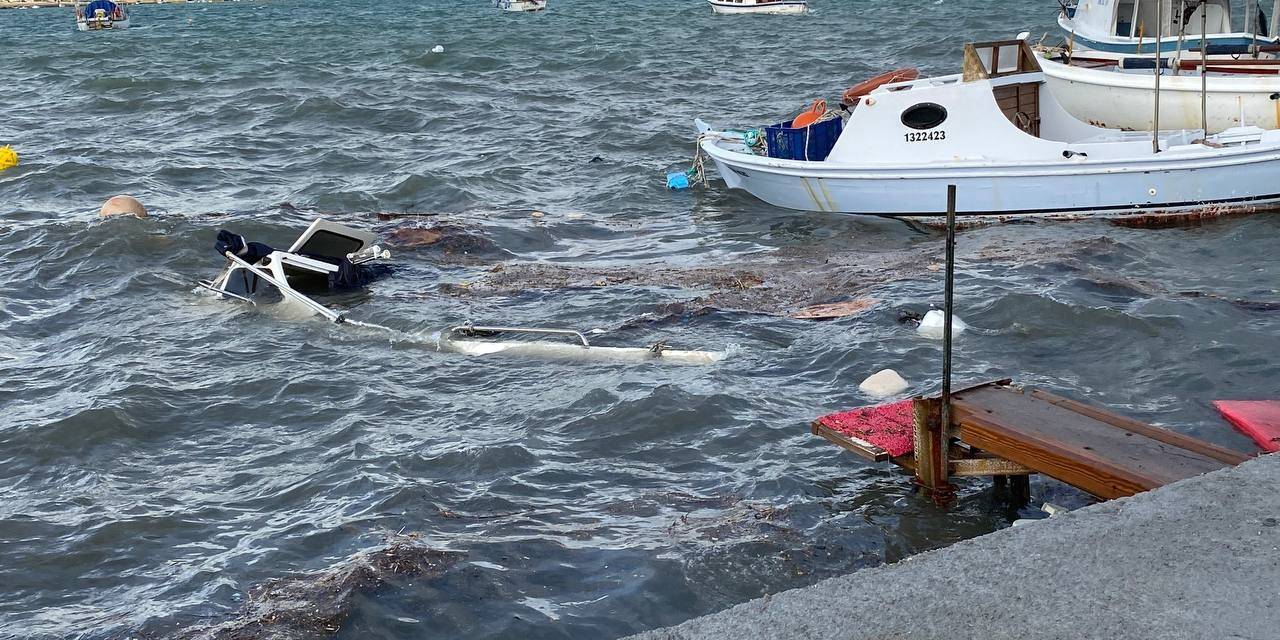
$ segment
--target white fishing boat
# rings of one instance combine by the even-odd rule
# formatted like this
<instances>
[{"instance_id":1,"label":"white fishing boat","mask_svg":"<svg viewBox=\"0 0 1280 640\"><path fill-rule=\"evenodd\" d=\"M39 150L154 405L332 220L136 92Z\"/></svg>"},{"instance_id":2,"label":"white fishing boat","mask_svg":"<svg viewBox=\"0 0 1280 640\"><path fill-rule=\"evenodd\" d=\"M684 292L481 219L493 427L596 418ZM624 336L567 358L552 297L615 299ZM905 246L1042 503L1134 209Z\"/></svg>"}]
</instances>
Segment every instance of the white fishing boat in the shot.
<instances>
[{"instance_id":1,"label":"white fishing boat","mask_svg":"<svg viewBox=\"0 0 1280 640\"><path fill-rule=\"evenodd\" d=\"M716 14L800 14L807 13L808 9L807 0L707 0Z\"/></svg>"},{"instance_id":2,"label":"white fishing boat","mask_svg":"<svg viewBox=\"0 0 1280 640\"><path fill-rule=\"evenodd\" d=\"M548 5L548 0L495 0L495 6L501 10L507 12L535 12L545 10Z\"/></svg>"},{"instance_id":3,"label":"white fishing boat","mask_svg":"<svg viewBox=\"0 0 1280 640\"><path fill-rule=\"evenodd\" d=\"M77 30L82 31L90 31L112 29L124 29L130 26L129 18L122 4L108 0L93 0L82 8L77 2L75 6Z\"/></svg>"},{"instance_id":4,"label":"white fishing boat","mask_svg":"<svg viewBox=\"0 0 1280 640\"><path fill-rule=\"evenodd\" d=\"M1162 58L1159 121L1163 127L1173 129L1207 128L1210 134L1241 126L1256 126L1265 129L1280 129L1280 60L1208 60L1203 78L1197 60L1178 60ZM1149 131L1155 127L1155 58L1107 60L1094 57L1073 57L1065 52L1045 53L1040 62L1049 86L1059 102L1072 116L1098 126L1136 131ZM1243 65L1248 62L1265 63L1258 65Z\"/></svg>"},{"instance_id":5,"label":"white fishing boat","mask_svg":"<svg viewBox=\"0 0 1280 640\"><path fill-rule=\"evenodd\" d=\"M773 205L799 210L894 216L927 216L945 213L947 185L958 186L958 215L1039 216L1188 212L1208 208L1221 212L1255 210L1280 204L1280 132L1241 126L1207 138L1198 130L1133 133L1095 127L1070 116L1049 89L1036 57L1024 40L966 45L963 74L886 84L860 98L828 150L811 145L825 136L807 132L833 120L823 119L802 131L771 127L762 132L715 131L699 120L699 150L711 158L727 186L744 190ZM798 135L810 138L783 150L795 157L797 145L810 160L779 158L773 143Z\"/></svg>"},{"instance_id":6,"label":"white fishing boat","mask_svg":"<svg viewBox=\"0 0 1280 640\"><path fill-rule=\"evenodd\" d=\"M1077 0L1076 4L1064 4L1057 21L1075 48L1133 55L1155 53L1158 44L1162 52L1180 51L1199 53L1203 32L1209 54L1250 55L1280 51L1280 41L1276 37L1280 15L1280 0L1274 0L1269 20L1256 0L1247 0L1245 28L1237 31L1232 28L1232 9L1230 0L1175 0L1168 2L1153 0Z\"/></svg>"}]
</instances>

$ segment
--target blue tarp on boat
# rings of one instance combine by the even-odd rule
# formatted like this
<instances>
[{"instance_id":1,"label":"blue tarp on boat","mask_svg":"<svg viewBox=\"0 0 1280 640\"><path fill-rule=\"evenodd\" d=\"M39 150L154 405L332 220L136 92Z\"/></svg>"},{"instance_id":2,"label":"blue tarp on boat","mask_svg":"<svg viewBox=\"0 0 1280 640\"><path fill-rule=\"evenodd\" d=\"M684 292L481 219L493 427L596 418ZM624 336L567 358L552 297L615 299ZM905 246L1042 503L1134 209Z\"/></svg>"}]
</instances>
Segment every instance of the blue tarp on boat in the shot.
<instances>
[{"instance_id":1,"label":"blue tarp on boat","mask_svg":"<svg viewBox=\"0 0 1280 640\"><path fill-rule=\"evenodd\" d=\"M112 16L118 9L117 4L109 0L93 0L84 8L84 15L87 17L93 17L98 9L102 9L108 17Z\"/></svg>"}]
</instances>

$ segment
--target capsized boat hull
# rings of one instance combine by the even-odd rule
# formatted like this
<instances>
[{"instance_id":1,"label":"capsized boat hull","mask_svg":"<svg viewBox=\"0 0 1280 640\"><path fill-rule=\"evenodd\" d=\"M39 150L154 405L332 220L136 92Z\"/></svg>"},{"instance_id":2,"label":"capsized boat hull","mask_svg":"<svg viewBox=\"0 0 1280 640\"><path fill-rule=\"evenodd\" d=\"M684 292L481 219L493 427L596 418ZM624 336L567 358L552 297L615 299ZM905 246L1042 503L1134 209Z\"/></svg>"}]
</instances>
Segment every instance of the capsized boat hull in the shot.
<instances>
[{"instance_id":1,"label":"capsized boat hull","mask_svg":"<svg viewBox=\"0 0 1280 640\"><path fill-rule=\"evenodd\" d=\"M1093 162L1085 158L1054 164L1012 164L974 163L949 166L864 168L817 162L784 161L726 151L705 138L701 148L712 158L727 187L744 190L772 205L795 210L890 216L924 216L945 214L947 185L956 185L958 215L1027 216L1097 215L1189 211L1207 208L1248 211L1277 207L1280 197L1280 131L1262 134L1268 141L1226 156L1198 144L1176 146L1143 160Z\"/></svg>"},{"instance_id":2,"label":"capsized boat hull","mask_svg":"<svg viewBox=\"0 0 1280 640\"><path fill-rule=\"evenodd\" d=\"M1134 131L1151 131L1154 127L1155 76L1153 72L1124 72L1111 68L1082 68L1043 58L1040 62L1050 88L1061 105L1073 116L1097 126ZM1265 129L1280 129L1280 75L1253 75L1227 76L1210 74L1207 80L1208 131L1212 134L1237 126L1255 126ZM1201 79L1197 72L1184 73L1176 76L1167 74L1161 77L1160 124L1161 129L1198 129L1202 126Z\"/></svg>"},{"instance_id":3,"label":"capsized boat hull","mask_svg":"<svg viewBox=\"0 0 1280 640\"><path fill-rule=\"evenodd\" d=\"M714 13L730 15L743 14L802 14L808 12L807 0L794 0L756 4L750 0L744 3L735 3L716 0L708 0Z\"/></svg>"}]
</instances>

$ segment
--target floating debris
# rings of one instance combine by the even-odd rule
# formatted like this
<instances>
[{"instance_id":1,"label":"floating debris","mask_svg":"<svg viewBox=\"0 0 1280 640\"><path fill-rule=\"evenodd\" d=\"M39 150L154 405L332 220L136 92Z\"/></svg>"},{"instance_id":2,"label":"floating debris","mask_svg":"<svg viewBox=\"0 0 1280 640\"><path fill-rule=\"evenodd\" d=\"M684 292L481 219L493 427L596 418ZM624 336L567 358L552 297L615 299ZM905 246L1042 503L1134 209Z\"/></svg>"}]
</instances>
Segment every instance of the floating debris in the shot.
<instances>
[{"instance_id":1,"label":"floating debris","mask_svg":"<svg viewBox=\"0 0 1280 640\"><path fill-rule=\"evenodd\" d=\"M374 550L361 552L341 564L322 571L272 580L251 588L244 606L234 619L213 626L185 631L176 636L180 640L251 640L273 638L305 638L326 637L338 632L354 610L359 599L406 579L438 577L466 554L428 548L416 536L395 534L384 546Z\"/></svg>"},{"instance_id":2,"label":"floating debris","mask_svg":"<svg viewBox=\"0 0 1280 640\"><path fill-rule=\"evenodd\" d=\"M441 223L428 227L407 226L396 228L386 235L386 244L392 248L426 250L447 258L449 262L475 263L484 258L495 258L506 259L514 256L483 235L458 225Z\"/></svg>"},{"instance_id":3,"label":"floating debris","mask_svg":"<svg viewBox=\"0 0 1280 640\"><path fill-rule=\"evenodd\" d=\"M942 339L944 335L945 314L941 310L933 309L925 314L917 328L917 333L924 337L934 339ZM964 321L953 314L951 332L953 339L963 333L969 327Z\"/></svg>"},{"instance_id":4,"label":"floating debris","mask_svg":"<svg viewBox=\"0 0 1280 640\"><path fill-rule=\"evenodd\" d=\"M825 320L846 317L860 314L870 309L879 301L872 298L864 298L849 301L823 304L812 305L793 312L790 317L795 319L812 320Z\"/></svg>"},{"instance_id":5,"label":"floating debris","mask_svg":"<svg viewBox=\"0 0 1280 640\"><path fill-rule=\"evenodd\" d=\"M892 369L884 369L865 379L859 386L860 391L874 397L885 397L899 394L908 389L909 385L903 377Z\"/></svg>"},{"instance_id":6,"label":"floating debris","mask_svg":"<svg viewBox=\"0 0 1280 640\"><path fill-rule=\"evenodd\" d=\"M10 168L18 166L19 162L19 157L16 151L7 145L0 148L0 172L4 171Z\"/></svg>"}]
</instances>

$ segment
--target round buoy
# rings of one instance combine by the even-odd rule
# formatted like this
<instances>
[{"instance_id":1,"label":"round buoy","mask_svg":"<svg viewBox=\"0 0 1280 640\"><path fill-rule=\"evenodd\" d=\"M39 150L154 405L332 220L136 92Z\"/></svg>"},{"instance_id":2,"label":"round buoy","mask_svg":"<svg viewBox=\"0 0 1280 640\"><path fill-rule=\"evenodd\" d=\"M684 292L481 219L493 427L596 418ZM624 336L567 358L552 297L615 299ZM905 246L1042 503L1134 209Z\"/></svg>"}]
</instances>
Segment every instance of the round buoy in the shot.
<instances>
[{"instance_id":1,"label":"round buoy","mask_svg":"<svg viewBox=\"0 0 1280 640\"><path fill-rule=\"evenodd\" d=\"M438 54L445 53L445 48L441 45L437 45L431 49L431 53Z\"/></svg>"},{"instance_id":2,"label":"round buoy","mask_svg":"<svg viewBox=\"0 0 1280 640\"><path fill-rule=\"evenodd\" d=\"M16 166L19 164L19 157L16 151L9 146L0 147L0 172Z\"/></svg>"},{"instance_id":3,"label":"round buoy","mask_svg":"<svg viewBox=\"0 0 1280 640\"><path fill-rule=\"evenodd\" d=\"M104 203L100 211L100 217L105 218L124 215L130 215L140 218L146 218L148 215L144 206L136 199L127 195L118 195L111 198Z\"/></svg>"}]
</instances>

